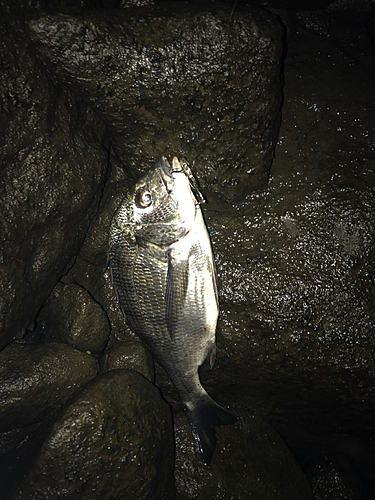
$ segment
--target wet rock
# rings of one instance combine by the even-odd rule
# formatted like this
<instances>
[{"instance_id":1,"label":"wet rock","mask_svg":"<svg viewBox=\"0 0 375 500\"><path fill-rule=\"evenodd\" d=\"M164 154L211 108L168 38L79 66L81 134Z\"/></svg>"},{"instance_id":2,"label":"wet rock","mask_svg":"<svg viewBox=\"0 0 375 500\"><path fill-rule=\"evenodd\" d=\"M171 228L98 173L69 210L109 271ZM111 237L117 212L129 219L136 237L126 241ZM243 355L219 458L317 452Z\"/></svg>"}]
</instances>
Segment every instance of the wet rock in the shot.
<instances>
[{"instance_id":1,"label":"wet rock","mask_svg":"<svg viewBox=\"0 0 375 500\"><path fill-rule=\"evenodd\" d=\"M369 500L374 497L375 489L375 482L373 472L375 465L375 454L370 440L368 435L358 433L350 437L344 436L336 440L334 448L328 453L321 456L314 462L310 456L304 465L305 470L313 489L314 495L317 500L333 500L345 498L352 500Z\"/></svg>"},{"instance_id":2,"label":"wet rock","mask_svg":"<svg viewBox=\"0 0 375 500\"><path fill-rule=\"evenodd\" d=\"M72 258L81 246L88 226L97 208L107 169L107 156L102 146L104 127L93 111L82 101L47 77L39 62L34 59L35 48L30 48L19 17L12 18L9 9L2 3L0 16L1 30L0 55L2 62L2 69L0 73L0 98L2 102L0 164L1 173L0 194L1 233L0 238L0 348L13 339L21 337Z\"/></svg>"},{"instance_id":3,"label":"wet rock","mask_svg":"<svg viewBox=\"0 0 375 500\"><path fill-rule=\"evenodd\" d=\"M56 423L43 445L38 458L30 474L17 494L16 499L35 498L41 499L60 498L81 499L83 498L121 500L125 498L140 499L174 499L173 463L174 459L172 423L170 410L160 397L158 390L142 376L130 370L116 370L100 376L78 396Z\"/></svg>"},{"instance_id":4,"label":"wet rock","mask_svg":"<svg viewBox=\"0 0 375 500\"><path fill-rule=\"evenodd\" d=\"M73 283L66 285L58 283L51 294L38 317L38 328L42 329L44 336L47 341L57 341L68 344L83 351L87 351L97 356L103 351L110 334L110 326L107 315L103 309L86 290L77 284Z\"/></svg>"},{"instance_id":5,"label":"wet rock","mask_svg":"<svg viewBox=\"0 0 375 500\"><path fill-rule=\"evenodd\" d=\"M367 20L375 15L375 8L373 0L335 0L324 9L328 14L332 16L349 22Z\"/></svg>"},{"instance_id":6,"label":"wet rock","mask_svg":"<svg viewBox=\"0 0 375 500\"><path fill-rule=\"evenodd\" d=\"M100 203L98 211L91 223L84 241L79 253L80 257L88 263L98 266L106 267L107 261L109 234L110 227L113 215L125 195L132 186L134 182L126 176L124 170L114 163L116 160L112 154L111 159L112 170L111 175L105 187Z\"/></svg>"},{"instance_id":7,"label":"wet rock","mask_svg":"<svg viewBox=\"0 0 375 500\"><path fill-rule=\"evenodd\" d=\"M35 434L43 423L39 422L26 427L17 427L0 433L0 469L3 473L4 468L3 458L7 459L7 455L12 451L20 447L25 440L31 435ZM1 485L0 487L0 493L2 492ZM2 475L0 473L0 478ZM0 497L3 498L3 495Z\"/></svg>"},{"instance_id":8,"label":"wet rock","mask_svg":"<svg viewBox=\"0 0 375 500\"><path fill-rule=\"evenodd\" d=\"M299 25L305 29L319 35L327 35L329 31L330 24L329 15L322 11L303 11L296 14L296 18Z\"/></svg>"},{"instance_id":9,"label":"wet rock","mask_svg":"<svg viewBox=\"0 0 375 500\"><path fill-rule=\"evenodd\" d=\"M120 0L119 5L119 7L123 8L136 7L142 7L148 5L152 5L154 4L154 0Z\"/></svg>"},{"instance_id":10,"label":"wet rock","mask_svg":"<svg viewBox=\"0 0 375 500\"><path fill-rule=\"evenodd\" d=\"M270 7L266 7L267 11L276 16L279 20L283 27L283 35L284 43L287 47L295 32L296 27L295 26L295 20L296 18L295 13L281 9L278 9Z\"/></svg>"},{"instance_id":11,"label":"wet rock","mask_svg":"<svg viewBox=\"0 0 375 500\"><path fill-rule=\"evenodd\" d=\"M106 351L101 361L102 368L103 372L118 369L132 369L143 375L146 378L153 383L155 379L153 359L149 350L139 341L128 341L126 342L114 342Z\"/></svg>"},{"instance_id":12,"label":"wet rock","mask_svg":"<svg viewBox=\"0 0 375 500\"><path fill-rule=\"evenodd\" d=\"M373 346L375 326L373 289L375 216L374 193L375 180L373 168L375 156L372 146L375 136L372 117L375 111L371 91L373 80L369 69L354 61L340 49L343 42L300 32L290 46L285 63L285 97L282 126L269 188L265 192L248 196L247 203L235 208L210 201L205 212L217 260L221 308L216 366L212 372L202 373L203 384L214 398L218 396L229 404L233 401L255 409L276 427L291 448L300 456L308 450L331 448L326 436L337 431L352 433L362 428L374 436L373 414L375 410L375 362ZM347 41L354 46L357 35Z\"/></svg>"},{"instance_id":13,"label":"wet rock","mask_svg":"<svg viewBox=\"0 0 375 500\"><path fill-rule=\"evenodd\" d=\"M112 12L97 11L74 15L59 14L47 16L30 22L31 36L43 61L57 77L85 99L105 121L111 132L114 150L130 173L136 178L162 155L185 156L191 162L202 184L227 199L237 201L250 191L266 186L279 124L279 113L281 100L280 65L282 30L277 18L262 10L238 7L232 16L232 6L205 5L178 2L174 4L160 4L155 7Z\"/></svg>"},{"instance_id":14,"label":"wet rock","mask_svg":"<svg viewBox=\"0 0 375 500\"><path fill-rule=\"evenodd\" d=\"M0 354L0 431L4 432L19 428L26 427L47 419L57 412L78 389L98 374L98 362L92 357L63 344L51 343L43 345L32 345L12 344L6 347Z\"/></svg>"},{"instance_id":15,"label":"wet rock","mask_svg":"<svg viewBox=\"0 0 375 500\"><path fill-rule=\"evenodd\" d=\"M373 43L375 43L375 15L374 17L370 19L366 26L368 30L370 36Z\"/></svg>"},{"instance_id":16,"label":"wet rock","mask_svg":"<svg viewBox=\"0 0 375 500\"><path fill-rule=\"evenodd\" d=\"M343 499L358 500L370 500L371 496L366 493L366 488L358 476L358 467L349 456L343 454L331 457L327 457L318 464L311 481L315 499L318 500L339 500Z\"/></svg>"},{"instance_id":17,"label":"wet rock","mask_svg":"<svg viewBox=\"0 0 375 500\"><path fill-rule=\"evenodd\" d=\"M109 269L102 266L97 266L90 264L78 257L74 265L67 274L62 277L62 282L66 284L72 283L76 283L80 285L90 293L98 303L102 306L106 313L110 322L111 328L111 337L113 340L126 341L138 339L131 331L124 321L124 317L120 309L116 295L113 288L111 273Z\"/></svg>"},{"instance_id":18,"label":"wet rock","mask_svg":"<svg viewBox=\"0 0 375 500\"><path fill-rule=\"evenodd\" d=\"M217 445L210 467L204 465L195 451L185 413L181 412L175 415L176 463L175 469L176 485L176 500L189 500L193 499L208 500L227 498L246 499L250 497L280 500L291 500L310 499L314 498L307 480L291 453L275 430L263 420L246 410L241 410L236 413L238 420L234 425L217 428Z\"/></svg>"},{"instance_id":19,"label":"wet rock","mask_svg":"<svg viewBox=\"0 0 375 500\"><path fill-rule=\"evenodd\" d=\"M350 61L356 66L361 67L363 72L364 71L375 76L374 42L369 29L369 23L359 22L341 22L334 18L331 18L330 23L329 36L335 38L338 43L337 49L343 51L350 65Z\"/></svg>"},{"instance_id":20,"label":"wet rock","mask_svg":"<svg viewBox=\"0 0 375 500\"><path fill-rule=\"evenodd\" d=\"M260 6L267 9L270 8L282 9L294 11L302 11L315 10L320 9L330 4L334 0L247 0L253 5Z\"/></svg>"},{"instance_id":21,"label":"wet rock","mask_svg":"<svg viewBox=\"0 0 375 500\"><path fill-rule=\"evenodd\" d=\"M3 500L14 500L14 497L23 479L30 468L30 465L35 458L47 434L52 421L47 420L25 428L14 429L5 433L0 434L1 447L0 452L0 498Z\"/></svg>"}]
</instances>

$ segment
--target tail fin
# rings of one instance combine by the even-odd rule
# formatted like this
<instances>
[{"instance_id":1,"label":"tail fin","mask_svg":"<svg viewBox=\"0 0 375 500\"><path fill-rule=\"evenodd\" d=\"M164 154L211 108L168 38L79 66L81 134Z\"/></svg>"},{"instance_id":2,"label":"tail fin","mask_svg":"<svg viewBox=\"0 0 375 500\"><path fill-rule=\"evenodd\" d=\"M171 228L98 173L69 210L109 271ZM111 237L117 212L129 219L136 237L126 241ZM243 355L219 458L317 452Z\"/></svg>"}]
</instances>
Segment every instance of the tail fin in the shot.
<instances>
[{"instance_id":1,"label":"tail fin","mask_svg":"<svg viewBox=\"0 0 375 500\"><path fill-rule=\"evenodd\" d=\"M236 422L236 417L215 402L208 394L205 394L192 405L187 405L187 415L193 437L199 453L204 463L208 465L211 461L216 444L215 426L228 425Z\"/></svg>"}]
</instances>

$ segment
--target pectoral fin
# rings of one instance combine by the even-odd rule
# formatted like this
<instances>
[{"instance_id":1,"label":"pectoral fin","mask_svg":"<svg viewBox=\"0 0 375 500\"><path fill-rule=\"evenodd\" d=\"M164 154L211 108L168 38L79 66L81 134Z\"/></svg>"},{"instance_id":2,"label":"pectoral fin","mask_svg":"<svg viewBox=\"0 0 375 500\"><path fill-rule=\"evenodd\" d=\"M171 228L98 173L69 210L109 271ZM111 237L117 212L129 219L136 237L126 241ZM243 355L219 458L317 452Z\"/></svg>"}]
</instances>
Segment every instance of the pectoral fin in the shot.
<instances>
[{"instance_id":1,"label":"pectoral fin","mask_svg":"<svg viewBox=\"0 0 375 500\"><path fill-rule=\"evenodd\" d=\"M168 256L168 270L166 292L165 296L166 310L166 319L169 333L172 340L174 340L178 321L184 306L188 286L189 274L189 264L187 259L181 260L174 258L171 253Z\"/></svg>"}]
</instances>

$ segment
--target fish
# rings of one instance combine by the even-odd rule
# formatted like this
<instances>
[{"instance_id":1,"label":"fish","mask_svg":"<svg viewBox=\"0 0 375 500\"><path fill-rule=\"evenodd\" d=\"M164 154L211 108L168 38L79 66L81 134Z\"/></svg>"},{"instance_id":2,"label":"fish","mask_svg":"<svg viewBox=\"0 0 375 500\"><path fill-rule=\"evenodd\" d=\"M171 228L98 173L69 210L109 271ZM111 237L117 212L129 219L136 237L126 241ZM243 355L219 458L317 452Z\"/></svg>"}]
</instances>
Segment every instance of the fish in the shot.
<instances>
[{"instance_id":1,"label":"fish","mask_svg":"<svg viewBox=\"0 0 375 500\"><path fill-rule=\"evenodd\" d=\"M208 394L200 382L199 373L200 368L213 368L216 352L215 338L219 309L217 281L211 244L200 205L205 200L187 162L174 157L171 166L165 157L161 157L123 198L112 219L110 230L108 260L114 287L123 315L129 327L150 350L157 362L162 365L177 390L186 412L191 431L198 453L205 464L210 464L216 444L215 427L234 423L236 419L233 414L215 402Z\"/></svg>"}]
</instances>

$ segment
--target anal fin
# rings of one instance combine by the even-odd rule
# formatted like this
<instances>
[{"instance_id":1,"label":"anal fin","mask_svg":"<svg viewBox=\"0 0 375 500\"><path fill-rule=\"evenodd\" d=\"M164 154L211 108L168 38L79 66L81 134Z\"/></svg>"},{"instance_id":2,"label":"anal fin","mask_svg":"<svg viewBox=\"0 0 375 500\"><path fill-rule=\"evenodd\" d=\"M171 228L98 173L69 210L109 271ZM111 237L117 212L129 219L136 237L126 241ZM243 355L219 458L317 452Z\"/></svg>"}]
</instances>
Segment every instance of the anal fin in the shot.
<instances>
[{"instance_id":1,"label":"anal fin","mask_svg":"<svg viewBox=\"0 0 375 500\"><path fill-rule=\"evenodd\" d=\"M206 357L200 368L201 369L205 370L212 369L214 365L216 357L216 347L215 343L212 343L209 347L207 351Z\"/></svg>"}]
</instances>

